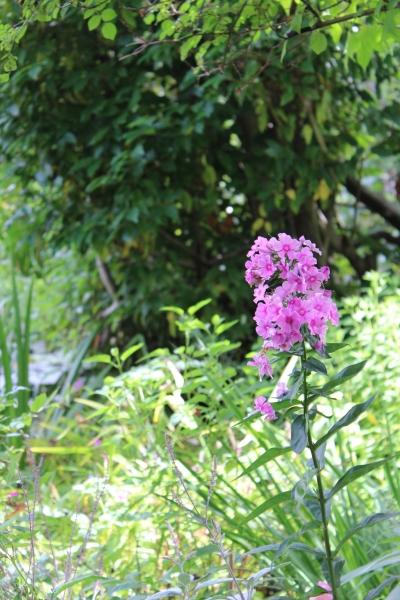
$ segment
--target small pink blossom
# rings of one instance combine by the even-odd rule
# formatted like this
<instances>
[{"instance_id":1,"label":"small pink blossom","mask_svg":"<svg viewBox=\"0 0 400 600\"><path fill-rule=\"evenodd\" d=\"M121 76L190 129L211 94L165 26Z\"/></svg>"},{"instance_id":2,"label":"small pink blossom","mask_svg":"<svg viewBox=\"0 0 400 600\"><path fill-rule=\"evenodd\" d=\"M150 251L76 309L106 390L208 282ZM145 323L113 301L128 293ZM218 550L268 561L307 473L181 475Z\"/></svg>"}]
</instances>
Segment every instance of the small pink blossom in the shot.
<instances>
[{"instance_id":1,"label":"small pink blossom","mask_svg":"<svg viewBox=\"0 0 400 600\"><path fill-rule=\"evenodd\" d=\"M267 375L272 378L272 368L268 359L265 353L261 352L250 361L248 363L249 366L256 366L258 369L260 378L265 377L263 376Z\"/></svg>"},{"instance_id":2,"label":"small pink blossom","mask_svg":"<svg viewBox=\"0 0 400 600\"><path fill-rule=\"evenodd\" d=\"M10 498L16 497L20 494L19 493L18 491L13 491L7 494L7 498L12 499Z\"/></svg>"},{"instance_id":3,"label":"small pink blossom","mask_svg":"<svg viewBox=\"0 0 400 600\"><path fill-rule=\"evenodd\" d=\"M332 588L331 588L330 584L324 581L319 581L320 582L317 582L318 587L319 587L327 592L329 592L318 595L319 596L310 597L309 600L333 600Z\"/></svg>"},{"instance_id":4,"label":"small pink blossom","mask_svg":"<svg viewBox=\"0 0 400 600\"><path fill-rule=\"evenodd\" d=\"M272 405L268 402L266 398L262 396L257 396L254 402L254 409L260 412L264 415L265 419L271 421L276 419L277 417Z\"/></svg>"},{"instance_id":5,"label":"small pink blossom","mask_svg":"<svg viewBox=\"0 0 400 600\"><path fill-rule=\"evenodd\" d=\"M289 391L288 387L287 387L286 383L282 382L278 382L276 390L276 396L279 398L281 398L286 395Z\"/></svg>"}]
</instances>

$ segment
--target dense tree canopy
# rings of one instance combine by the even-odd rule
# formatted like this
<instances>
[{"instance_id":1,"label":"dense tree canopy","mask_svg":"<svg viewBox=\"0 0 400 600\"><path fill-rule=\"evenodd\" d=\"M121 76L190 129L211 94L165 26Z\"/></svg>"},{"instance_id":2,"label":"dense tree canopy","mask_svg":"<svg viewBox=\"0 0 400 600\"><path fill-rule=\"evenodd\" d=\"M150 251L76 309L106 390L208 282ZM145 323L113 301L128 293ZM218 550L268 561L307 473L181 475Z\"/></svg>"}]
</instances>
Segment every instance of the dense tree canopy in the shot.
<instances>
[{"instance_id":1,"label":"dense tree canopy","mask_svg":"<svg viewBox=\"0 0 400 600\"><path fill-rule=\"evenodd\" d=\"M242 270L244 251L255 234L281 230L309 236L321 246L331 264L333 255L343 255L358 276L374 265L378 254L390 255L397 244L400 217L398 205L362 184L362 176L372 176L371 182L380 190L385 168L392 171L384 179L396 179L395 151L398 137L397 58L394 42L397 38L399 16L396 3L357 2L209 2L200 10L197 2L115 4L105 1L60 8L57 2L24 3L22 7L11 4L3 11L5 23L22 16L30 22L17 48L2 44L7 71L15 64L8 53L12 49L18 60L18 69L3 87L1 148L4 156L20 182L24 203L29 199L40 229L56 245L74 244L82 252L95 247L97 264L123 316L133 314L136 322L159 329L149 317L163 304L187 304L206 296L215 296L223 310L240 315L245 302ZM347 188L353 200L349 201L342 191ZM385 127L380 123L385 110Z\"/></svg>"}]
</instances>

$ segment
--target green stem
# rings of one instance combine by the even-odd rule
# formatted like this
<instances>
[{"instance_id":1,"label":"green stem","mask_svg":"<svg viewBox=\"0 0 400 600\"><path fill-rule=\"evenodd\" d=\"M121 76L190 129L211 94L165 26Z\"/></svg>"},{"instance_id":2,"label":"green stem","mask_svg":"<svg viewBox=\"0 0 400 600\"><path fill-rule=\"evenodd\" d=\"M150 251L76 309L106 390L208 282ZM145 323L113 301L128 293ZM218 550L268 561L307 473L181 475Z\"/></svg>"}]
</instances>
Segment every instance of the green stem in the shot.
<instances>
[{"instance_id":1,"label":"green stem","mask_svg":"<svg viewBox=\"0 0 400 600\"><path fill-rule=\"evenodd\" d=\"M312 439L311 428L308 409L308 400L307 373L304 367L304 363L307 359L305 342L303 340L303 355L301 359L303 374L303 394L304 398L303 405L305 425L308 443L312 459L313 465L316 470L316 474L318 491L318 498L320 506L322 523L323 534L330 584L332 588L332 592L333 600L338 600L338 593L334 573L333 556L330 542L328 524L326 501L321 474L321 470L317 456L315 446Z\"/></svg>"}]
</instances>

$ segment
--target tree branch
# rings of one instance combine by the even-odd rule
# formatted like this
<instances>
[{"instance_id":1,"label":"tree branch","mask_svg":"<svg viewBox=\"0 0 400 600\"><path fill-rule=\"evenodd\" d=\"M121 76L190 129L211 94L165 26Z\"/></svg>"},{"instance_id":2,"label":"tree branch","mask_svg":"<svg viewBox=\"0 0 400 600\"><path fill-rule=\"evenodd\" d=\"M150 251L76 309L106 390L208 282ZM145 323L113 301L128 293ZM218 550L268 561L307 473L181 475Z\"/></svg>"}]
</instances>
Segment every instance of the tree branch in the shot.
<instances>
[{"instance_id":1,"label":"tree branch","mask_svg":"<svg viewBox=\"0 0 400 600\"><path fill-rule=\"evenodd\" d=\"M348 177L345 182L345 186L348 191L372 211L380 215L391 225L400 230L400 205L388 201L377 193L370 190L364 186L356 179L352 177Z\"/></svg>"}]
</instances>

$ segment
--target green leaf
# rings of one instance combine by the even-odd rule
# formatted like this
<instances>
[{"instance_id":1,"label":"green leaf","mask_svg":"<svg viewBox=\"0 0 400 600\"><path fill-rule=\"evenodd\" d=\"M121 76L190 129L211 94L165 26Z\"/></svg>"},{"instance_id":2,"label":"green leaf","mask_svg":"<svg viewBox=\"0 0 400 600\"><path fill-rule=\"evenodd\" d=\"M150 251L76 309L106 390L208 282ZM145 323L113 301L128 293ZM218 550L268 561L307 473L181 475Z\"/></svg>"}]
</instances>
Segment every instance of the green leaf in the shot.
<instances>
[{"instance_id":1,"label":"green leaf","mask_svg":"<svg viewBox=\"0 0 400 600\"><path fill-rule=\"evenodd\" d=\"M259 411L252 412L242 419L236 422L231 426L233 427L237 427L242 424L250 421L251 423L253 420L257 420L260 418L260 414Z\"/></svg>"},{"instance_id":2,"label":"green leaf","mask_svg":"<svg viewBox=\"0 0 400 600\"><path fill-rule=\"evenodd\" d=\"M93 574L83 574L72 579L66 582L59 584L55 587L51 593L51 597L54 598L58 596L62 592L66 590L71 588L77 584L87 583L86 584L99 580L104 579L101 576Z\"/></svg>"},{"instance_id":3,"label":"green leaf","mask_svg":"<svg viewBox=\"0 0 400 600\"><path fill-rule=\"evenodd\" d=\"M395 551L389 554L381 556L370 562L354 570L347 573L341 579L341 585L348 583L354 579L373 572L384 568L388 566L394 565L398 565L400 561L400 551Z\"/></svg>"},{"instance_id":4,"label":"green leaf","mask_svg":"<svg viewBox=\"0 0 400 600\"><path fill-rule=\"evenodd\" d=\"M309 371L313 371L321 373L325 375L327 375L327 370L325 366L322 362L317 359L313 357L311 357L303 363L303 366Z\"/></svg>"},{"instance_id":5,"label":"green leaf","mask_svg":"<svg viewBox=\"0 0 400 600\"><path fill-rule=\"evenodd\" d=\"M365 475L388 462L393 457L389 457L375 462L362 465L358 465L351 468L339 479L332 489L328 492L327 497L331 498L342 489L357 479Z\"/></svg>"},{"instance_id":6,"label":"green leaf","mask_svg":"<svg viewBox=\"0 0 400 600\"><path fill-rule=\"evenodd\" d=\"M292 499L291 491L285 491L287 492L282 492L271 498L270 498L263 503L257 507L248 515L242 520L241 524L245 524L249 522L262 514L266 511L279 505Z\"/></svg>"},{"instance_id":7,"label":"green leaf","mask_svg":"<svg viewBox=\"0 0 400 600\"><path fill-rule=\"evenodd\" d=\"M379 597L381 596L381 594L385 588L393 583L398 581L398 577L394 576L391 576L386 579L380 584L376 587L369 591L366 597L365 596L365 600L374 600Z\"/></svg>"},{"instance_id":8,"label":"green leaf","mask_svg":"<svg viewBox=\"0 0 400 600\"><path fill-rule=\"evenodd\" d=\"M46 403L48 399L46 394L45 393L41 393L33 400L30 407L32 412L39 412L43 407Z\"/></svg>"},{"instance_id":9,"label":"green leaf","mask_svg":"<svg viewBox=\"0 0 400 600\"><path fill-rule=\"evenodd\" d=\"M157 593L153 595L147 597L147 600L156 600L172 596L179 596L183 593L181 589L176 587L175 588L171 588Z\"/></svg>"},{"instance_id":10,"label":"green leaf","mask_svg":"<svg viewBox=\"0 0 400 600\"><path fill-rule=\"evenodd\" d=\"M202 38L202 35L198 34L190 37L181 45L180 50L180 56L182 60L185 60L189 54L191 50L197 47L200 42Z\"/></svg>"},{"instance_id":11,"label":"green leaf","mask_svg":"<svg viewBox=\"0 0 400 600\"><path fill-rule=\"evenodd\" d=\"M373 396L363 403L358 404L354 406L341 418L331 427L327 433L323 436L315 443L315 447L317 448L323 444L332 436L338 431L342 428L354 422L362 413L366 411L372 402L375 396Z\"/></svg>"},{"instance_id":12,"label":"green leaf","mask_svg":"<svg viewBox=\"0 0 400 600\"><path fill-rule=\"evenodd\" d=\"M387 600L399 600L400 596L400 585L397 585L389 594L386 599Z\"/></svg>"},{"instance_id":13,"label":"green leaf","mask_svg":"<svg viewBox=\"0 0 400 600\"><path fill-rule=\"evenodd\" d=\"M294 420L291 427L291 440L290 444L293 451L299 454L304 450L307 445L307 437L305 425L305 420L303 415L298 415Z\"/></svg>"},{"instance_id":14,"label":"green leaf","mask_svg":"<svg viewBox=\"0 0 400 600\"><path fill-rule=\"evenodd\" d=\"M159 35L160 40L162 40L168 37L172 36L175 31L175 22L169 19L167 19L162 22Z\"/></svg>"},{"instance_id":15,"label":"green leaf","mask_svg":"<svg viewBox=\"0 0 400 600\"><path fill-rule=\"evenodd\" d=\"M342 27L339 23L335 23L328 28L328 32L331 36L335 44L338 44L342 35L343 31Z\"/></svg>"},{"instance_id":16,"label":"green leaf","mask_svg":"<svg viewBox=\"0 0 400 600\"><path fill-rule=\"evenodd\" d=\"M286 447L284 448L270 448L265 452L253 463L243 471L243 473L238 477L241 477L248 474L272 460L278 457L291 451L292 448Z\"/></svg>"},{"instance_id":17,"label":"green leaf","mask_svg":"<svg viewBox=\"0 0 400 600\"><path fill-rule=\"evenodd\" d=\"M238 320L233 320L231 321L222 323L222 324L215 328L215 333L218 335L220 335L231 328L239 322Z\"/></svg>"},{"instance_id":18,"label":"green leaf","mask_svg":"<svg viewBox=\"0 0 400 600\"><path fill-rule=\"evenodd\" d=\"M192 316L197 313L200 309L209 304L212 300L209 298L201 301L200 301L194 305L189 307L187 313Z\"/></svg>"},{"instance_id":19,"label":"green leaf","mask_svg":"<svg viewBox=\"0 0 400 600\"><path fill-rule=\"evenodd\" d=\"M304 12L304 8L301 4L300 6L297 6L295 14L291 22L291 29L296 32L300 33L302 25L303 14Z\"/></svg>"},{"instance_id":20,"label":"green leaf","mask_svg":"<svg viewBox=\"0 0 400 600\"><path fill-rule=\"evenodd\" d=\"M310 37L310 46L313 51L314 52L319 55L320 54L327 49L327 39L325 35L321 32L319 31L313 31Z\"/></svg>"},{"instance_id":21,"label":"green leaf","mask_svg":"<svg viewBox=\"0 0 400 600\"><path fill-rule=\"evenodd\" d=\"M312 139L313 135L313 131L312 127L308 124L305 124L302 129L302 135L307 145L309 145Z\"/></svg>"},{"instance_id":22,"label":"green leaf","mask_svg":"<svg viewBox=\"0 0 400 600\"><path fill-rule=\"evenodd\" d=\"M184 315L184 311L183 309L179 307L173 306L167 305L169 306L164 306L160 308L160 311L165 312L172 312L180 316L182 316Z\"/></svg>"},{"instance_id":23,"label":"green leaf","mask_svg":"<svg viewBox=\"0 0 400 600\"><path fill-rule=\"evenodd\" d=\"M234 580L230 577L222 577L214 579L215 578L207 580L197 584L194 591L198 591L207 587L218 585L222 583L230 583Z\"/></svg>"},{"instance_id":24,"label":"green leaf","mask_svg":"<svg viewBox=\"0 0 400 600\"><path fill-rule=\"evenodd\" d=\"M117 34L117 28L114 23L104 23L101 28L101 32L104 38L110 40L114 40Z\"/></svg>"},{"instance_id":25,"label":"green leaf","mask_svg":"<svg viewBox=\"0 0 400 600\"><path fill-rule=\"evenodd\" d=\"M139 343L132 346L123 352L121 356L121 360L122 362L126 361L129 357L143 347L143 343Z\"/></svg>"},{"instance_id":26,"label":"green leaf","mask_svg":"<svg viewBox=\"0 0 400 600\"><path fill-rule=\"evenodd\" d=\"M321 393L328 393L334 389L345 381L352 378L360 372L364 367L367 361L363 361L346 367L336 375L321 388Z\"/></svg>"},{"instance_id":27,"label":"green leaf","mask_svg":"<svg viewBox=\"0 0 400 600\"><path fill-rule=\"evenodd\" d=\"M348 346L348 344L346 343L329 343L327 344L326 344L325 348L328 354L331 354L335 352Z\"/></svg>"},{"instance_id":28,"label":"green leaf","mask_svg":"<svg viewBox=\"0 0 400 600\"><path fill-rule=\"evenodd\" d=\"M150 25L155 21L155 17L154 13L147 13L143 20L146 25Z\"/></svg>"},{"instance_id":29,"label":"green leaf","mask_svg":"<svg viewBox=\"0 0 400 600\"><path fill-rule=\"evenodd\" d=\"M117 17L117 13L113 9L109 8L104 10L103 10L101 14L101 18L104 22L108 22L111 21Z\"/></svg>"},{"instance_id":30,"label":"green leaf","mask_svg":"<svg viewBox=\"0 0 400 600\"><path fill-rule=\"evenodd\" d=\"M110 356L106 354L98 354L91 357L85 359L84 363L96 362L108 364L113 364L112 360Z\"/></svg>"},{"instance_id":31,"label":"green leaf","mask_svg":"<svg viewBox=\"0 0 400 600\"><path fill-rule=\"evenodd\" d=\"M372 526L383 521L384 521L398 517L400 514L399 512L387 512L385 513L376 513L365 518L357 524L350 528L347 532L345 536L341 539L334 552L334 555L338 554L338 553L342 547L350 538L361 530Z\"/></svg>"},{"instance_id":32,"label":"green leaf","mask_svg":"<svg viewBox=\"0 0 400 600\"><path fill-rule=\"evenodd\" d=\"M99 15L93 15L88 21L88 27L89 31L91 31L95 29L100 25L101 19Z\"/></svg>"},{"instance_id":33,"label":"green leaf","mask_svg":"<svg viewBox=\"0 0 400 600\"><path fill-rule=\"evenodd\" d=\"M92 447L82 446L81 447L77 446L64 447L60 446L48 446L50 447L42 446L31 446L30 451L34 453L47 454L61 455L74 454L85 454L92 451Z\"/></svg>"}]
</instances>

